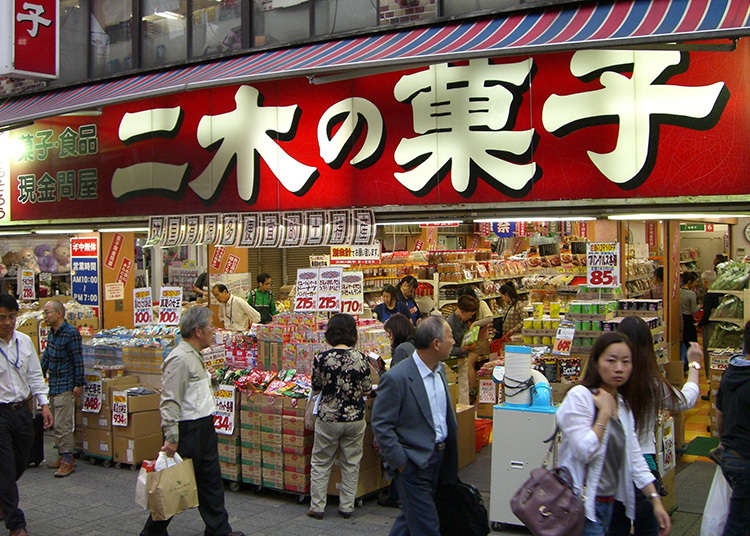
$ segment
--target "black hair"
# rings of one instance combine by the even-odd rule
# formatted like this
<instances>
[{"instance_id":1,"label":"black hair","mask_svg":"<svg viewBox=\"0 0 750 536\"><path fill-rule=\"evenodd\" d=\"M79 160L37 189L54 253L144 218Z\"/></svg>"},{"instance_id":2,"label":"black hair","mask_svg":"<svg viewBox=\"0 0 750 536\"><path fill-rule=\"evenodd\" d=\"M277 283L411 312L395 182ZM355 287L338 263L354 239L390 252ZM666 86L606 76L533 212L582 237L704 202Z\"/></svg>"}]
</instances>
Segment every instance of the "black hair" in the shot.
<instances>
[{"instance_id":1,"label":"black hair","mask_svg":"<svg viewBox=\"0 0 750 536\"><path fill-rule=\"evenodd\" d=\"M228 288L223 284L215 284L213 287L213 289L217 289L220 293L227 292L228 292Z\"/></svg>"},{"instance_id":2,"label":"black hair","mask_svg":"<svg viewBox=\"0 0 750 536\"><path fill-rule=\"evenodd\" d=\"M397 288L392 285L388 284L386 284L383 288L381 292L381 294L386 292L389 293L394 300L397 300L399 296L399 292Z\"/></svg>"},{"instance_id":3,"label":"black hair","mask_svg":"<svg viewBox=\"0 0 750 536\"><path fill-rule=\"evenodd\" d=\"M351 315L344 313L337 313L328 322L325 334L325 339L331 346L344 345L352 347L357 343L357 328L355 319Z\"/></svg>"},{"instance_id":4,"label":"black hair","mask_svg":"<svg viewBox=\"0 0 750 536\"><path fill-rule=\"evenodd\" d=\"M404 285L414 288L418 287L418 282L416 278L415 277L411 275L407 275L402 278L396 286L400 289L401 286Z\"/></svg>"},{"instance_id":5,"label":"black hair","mask_svg":"<svg viewBox=\"0 0 750 536\"><path fill-rule=\"evenodd\" d=\"M464 285L457 288L456 295L457 299L463 296L468 296L472 297L477 298L476 292L471 285Z\"/></svg>"},{"instance_id":6,"label":"black hair","mask_svg":"<svg viewBox=\"0 0 750 536\"><path fill-rule=\"evenodd\" d=\"M415 329L410 319L401 313L396 313L388 318L384 324L384 329L392 335L393 339L392 348L394 349L401 343L414 339Z\"/></svg>"},{"instance_id":7,"label":"black hair","mask_svg":"<svg viewBox=\"0 0 750 536\"><path fill-rule=\"evenodd\" d=\"M519 299L517 291L514 284L510 280L501 286L499 290L499 294L505 295L509 297L512 303L516 303Z\"/></svg>"},{"instance_id":8,"label":"black hair","mask_svg":"<svg viewBox=\"0 0 750 536\"><path fill-rule=\"evenodd\" d=\"M260 284L265 283L266 280L271 278L271 277L268 273L264 272L260 273L256 278L257 283Z\"/></svg>"},{"instance_id":9,"label":"black hair","mask_svg":"<svg viewBox=\"0 0 750 536\"><path fill-rule=\"evenodd\" d=\"M467 295L463 295L458 298L457 307L463 311L475 313L479 308L479 301L475 296Z\"/></svg>"},{"instance_id":10,"label":"black hair","mask_svg":"<svg viewBox=\"0 0 750 536\"><path fill-rule=\"evenodd\" d=\"M630 350L632 355L633 351L633 347L631 342L627 335L618 331L612 331L604 333L597 338L591 350L589 358L583 378L582 378L579 383L589 388L599 388L602 384L602 380L597 367L598 360L603 353L610 345L618 343L623 343L627 345ZM624 389L630 381L630 377L619 391L624 393Z\"/></svg>"},{"instance_id":11,"label":"black hair","mask_svg":"<svg viewBox=\"0 0 750 536\"><path fill-rule=\"evenodd\" d=\"M4 294L0 294L0 308L4 308L10 311L19 311L19 306L17 301L15 297L6 293L2 293Z\"/></svg>"}]
</instances>

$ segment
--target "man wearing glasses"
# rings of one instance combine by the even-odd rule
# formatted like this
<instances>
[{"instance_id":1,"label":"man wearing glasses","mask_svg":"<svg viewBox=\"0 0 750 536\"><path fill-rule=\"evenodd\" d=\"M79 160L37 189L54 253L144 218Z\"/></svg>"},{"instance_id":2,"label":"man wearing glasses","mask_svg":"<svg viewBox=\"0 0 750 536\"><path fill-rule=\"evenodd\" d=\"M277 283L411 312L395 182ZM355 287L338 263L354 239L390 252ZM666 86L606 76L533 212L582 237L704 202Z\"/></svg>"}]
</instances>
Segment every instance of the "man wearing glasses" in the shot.
<instances>
[{"instance_id":1,"label":"man wearing glasses","mask_svg":"<svg viewBox=\"0 0 750 536\"><path fill-rule=\"evenodd\" d=\"M40 406L45 428L50 428L54 421L48 405L48 389L44 381L39 360L31 339L27 335L14 331L19 308L17 301L12 295L0 294L0 514L11 536L27 536L26 523L23 511L18 508L18 490L16 482L26 468L33 440L32 416L30 408L30 397L35 397Z\"/></svg>"}]
</instances>

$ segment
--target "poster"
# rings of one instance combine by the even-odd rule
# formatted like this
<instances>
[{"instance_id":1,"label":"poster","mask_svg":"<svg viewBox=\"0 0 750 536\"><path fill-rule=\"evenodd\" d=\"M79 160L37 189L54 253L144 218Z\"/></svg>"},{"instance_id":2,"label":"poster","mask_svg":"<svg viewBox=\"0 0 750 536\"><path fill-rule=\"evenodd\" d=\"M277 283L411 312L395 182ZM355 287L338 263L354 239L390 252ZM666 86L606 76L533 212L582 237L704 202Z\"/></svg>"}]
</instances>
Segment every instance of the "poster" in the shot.
<instances>
[{"instance_id":1,"label":"poster","mask_svg":"<svg viewBox=\"0 0 750 536\"><path fill-rule=\"evenodd\" d=\"M573 342L575 335L575 328L572 322L563 321L563 323L557 329L555 340L553 344L552 353L558 355L569 356L571 352Z\"/></svg>"},{"instance_id":2,"label":"poster","mask_svg":"<svg viewBox=\"0 0 750 536\"><path fill-rule=\"evenodd\" d=\"M112 405L111 409L112 419L112 426L128 427L128 398L127 391L112 391Z\"/></svg>"},{"instance_id":3,"label":"poster","mask_svg":"<svg viewBox=\"0 0 750 536\"><path fill-rule=\"evenodd\" d=\"M120 300L124 299L124 284L121 282L115 282L113 283L107 283L104 285L105 289L104 297L105 301L109 301Z\"/></svg>"},{"instance_id":4,"label":"poster","mask_svg":"<svg viewBox=\"0 0 750 536\"><path fill-rule=\"evenodd\" d=\"M217 433L223 435L231 435L234 433L235 421L235 385L222 384L214 392L216 409L214 413L214 427Z\"/></svg>"},{"instance_id":5,"label":"poster","mask_svg":"<svg viewBox=\"0 0 750 536\"><path fill-rule=\"evenodd\" d=\"M159 302L159 323L167 325L179 325L182 307L182 298L183 292L181 287L162 287Z\"/></svg>"},{"instance_id":6,"label":"poster","mask_svg":"<svg viewBox=\"0 0 750 536\"><path fill-rule=\"evenodd\" d=\"M85 384L83 390L83 398L82 411L89 413L100 413L103 402L103 394L101 374L97 371L87 371L85 377Z\"/></svg>"},{"instance_id":7,"label":"poster","mask_svg":"<svg viewBox=\"0 0 750 536\"><path fill-rule=\"evenodd\" d=\"M592 288L608 288L620 286L620 250L618 242L589 242L587 245L587 285Z\"/></svg>"},{"instance_id":8,"label":"poster","mask_svg":"<svg viewBox=\"0 0 750 536\"><path fill-rule=\"evenodd\" d=\"M152 302L151 287L142 287L133 289L133 299L134 325L136 327L150 324L153 322L152 313Z\"/></svg>"},{"instance_id":9,"label":"poster","mask_svg":"<svg viewBox=\"0 0 750 536\"><path fill-rule=\"evenodd\" d=\"M358 315L362 314L363 308L363 272L359 271L344 272L341 277L341 312L353 315Z\"/></svg>"}]
</instances>

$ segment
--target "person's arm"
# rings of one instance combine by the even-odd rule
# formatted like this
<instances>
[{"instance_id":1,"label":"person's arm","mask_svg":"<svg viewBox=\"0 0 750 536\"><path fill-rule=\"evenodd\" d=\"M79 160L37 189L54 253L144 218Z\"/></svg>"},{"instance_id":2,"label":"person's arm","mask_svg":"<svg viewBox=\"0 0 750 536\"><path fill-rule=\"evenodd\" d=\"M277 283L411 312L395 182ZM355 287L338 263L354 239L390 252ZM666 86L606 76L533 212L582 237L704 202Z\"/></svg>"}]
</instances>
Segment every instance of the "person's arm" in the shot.
<instances>
[{"instance_id":1,"label":"person's arm","mask_svg":"<svg viewBox=\"0 0 750 536\"><path fill-rule=\"evenodd\" d=\"M183 360L176 356L165 362L162 374L162 390L160 406L161 423L166 447L166 443L173 444L175 450L179 440L179 433L178 424L181 413L181 405L183 401L189 376L189 371Z\"/></svg>"},{"instance_id":2,"label":"person's arm","mask_svg":"<svg viewBox=\"0 0 750 536\"><path fill-rule=\"evenodd\" d=\"M277 311L276 306L273 294L269 291L269 311L272 316L274 316L278 314L278 309Z\"/></svg>"},{"instance_id":3,"label":"person's arm","mask_svg":"<svg viewBox=\"0 0 750 536\"><path fill-rule=\"evenodd\" d=\"M396 429L400 422L400 410L404 394L404 382L394 379L391 371L380 378L371 418L373 433L382 458L392 469L403 470L408 459L406 452L399 440Z\"/></svg>"},{"instance_id":4,"label":"person's arm","mask_svg":"<svg viewBox=\"0 0 750 536\"><path fill-rule=\"evenodd\" d=\"M40 365L43 377L46 377L49 369L49 347L50 347L48 338L48 343L43 353L40 361Z\"/></svg>"},{"instance_id":5,"label":"person's arm","mask_svg":"<svg viewBox=\"0 0 750 536\"><path fill-rule=\"evenodd\" d=\"M598 450L606 429L610 414L601 410L594 420L595 406L591 401L591 394L585 386L574 386L567 394L557 412L557 421L561 431L570 438L572 456L583 463L589 463Z\"/></svg>"},{"instance_id":6,"label":"person's arm","mask_svg":"<svg viewBox=\"0 0 750 536\"><path fill-rule=\"evenodd\" d=\"M74 376L74 387L73 392L76 397L81 396L82 389L85 384L84 373L84 367L82 355L82 337L76 328L73 328L73 334L69 345L68 352L73 362Z\"/></svg>"},{"instance_id":7,"label":"person's arm","mask_svg":"<svg viewBox=\"0 0 750 536\"><path fill-rule=\"evenodd\" d=\"M240 299L235 301L240 304L240 306L245 312L252 323L259 323L261 320L261 316L258 311L247 303L246 301Z\"/></svg>"},{"instance_id":8,"label":"person's arm","mask_svg":"<svg viewBox=\"0 0 750 536\"><path fill-rule=\"evenodd\" d=\"M691 314L695 314L699 309L697 303L697 297L696 293L691 291L691 293L689 296L689 303Z\"/></svg>"}]
</instances>

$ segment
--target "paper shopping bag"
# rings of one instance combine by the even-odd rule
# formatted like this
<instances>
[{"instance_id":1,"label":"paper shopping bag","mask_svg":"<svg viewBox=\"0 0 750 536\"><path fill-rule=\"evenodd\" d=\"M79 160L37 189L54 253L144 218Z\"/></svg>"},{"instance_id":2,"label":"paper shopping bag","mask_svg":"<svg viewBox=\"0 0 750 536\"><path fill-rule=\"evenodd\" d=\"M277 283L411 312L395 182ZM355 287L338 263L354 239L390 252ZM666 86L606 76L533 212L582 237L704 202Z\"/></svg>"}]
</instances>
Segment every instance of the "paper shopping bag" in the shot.
<instances>
[{"instance_id":1,"label":"paper shopping bag","mask_svg":"<svg viewBox=\"0 0 750 536\"><path fill-rule=\"evenodd\" d=\"M148 503L152 518L156 520L166 520L181 512L198 506L198 497L192 459L184 459L182 462L152 473L148 473L147 489L148 493Z\"/></svg>"}]
</instances>

